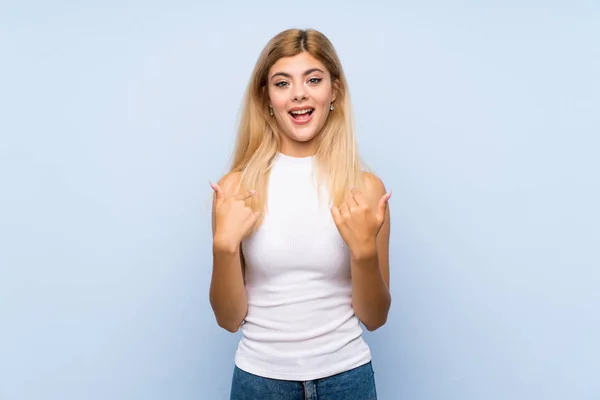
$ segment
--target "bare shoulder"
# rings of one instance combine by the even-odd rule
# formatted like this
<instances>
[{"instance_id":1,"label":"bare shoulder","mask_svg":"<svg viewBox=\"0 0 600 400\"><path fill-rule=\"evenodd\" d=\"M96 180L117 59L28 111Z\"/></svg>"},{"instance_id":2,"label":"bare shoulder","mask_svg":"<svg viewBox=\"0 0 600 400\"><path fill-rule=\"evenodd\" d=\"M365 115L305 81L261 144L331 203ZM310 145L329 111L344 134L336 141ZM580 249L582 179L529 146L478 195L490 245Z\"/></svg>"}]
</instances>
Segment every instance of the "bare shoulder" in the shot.
<instances>
[{"instance_id":1,"label":"bare shoulder","mask_svg":"<svg viewBox=\"0 0 600 400\"><path fill-rule=\"evenodd\" d=\"M386 188L383 182L379 177L374 174L370 172L362 172L363 180L365 187L366 195L375 201L379 201L379 200L386 192Z\"/></svg>"},{"instance_id":2,"label":"bare shoulder","mask_svg":"<svg viewBox=\"0 0 600 400\"><path fill-rule=\"evenodd\" d=\"M237 193L239 187L241 176L241 172L230 172L224 176L219 180L218 184L221 189L226 196L232 194Z\"/></svg>"}]
</instances>

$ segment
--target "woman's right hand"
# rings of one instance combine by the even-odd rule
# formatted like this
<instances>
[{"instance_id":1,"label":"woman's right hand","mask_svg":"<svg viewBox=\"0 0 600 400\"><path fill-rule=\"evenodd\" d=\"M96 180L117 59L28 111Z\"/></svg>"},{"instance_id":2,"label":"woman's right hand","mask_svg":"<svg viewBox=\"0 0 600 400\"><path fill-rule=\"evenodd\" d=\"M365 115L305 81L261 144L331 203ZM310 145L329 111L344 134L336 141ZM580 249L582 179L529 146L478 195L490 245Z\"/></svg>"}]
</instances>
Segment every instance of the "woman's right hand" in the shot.
<instances>
[{"instance_id":1,"label":"woman's right hand","mask_svg":"<svg viewBox=\"0 0 600 400\"><path fill-rule=\"evenodd\" d=\"M241 242L249 233L260 216L260 212L254 212L251 208L246 206L246 201L254 195L255 191L249 191L245 193L232 195L226 195L219 185L210 183L215 193L214 206L214 210L215 226L213 238L213 245L217 250L232 251L236 250Z\"/></svg>"}]
</instances>

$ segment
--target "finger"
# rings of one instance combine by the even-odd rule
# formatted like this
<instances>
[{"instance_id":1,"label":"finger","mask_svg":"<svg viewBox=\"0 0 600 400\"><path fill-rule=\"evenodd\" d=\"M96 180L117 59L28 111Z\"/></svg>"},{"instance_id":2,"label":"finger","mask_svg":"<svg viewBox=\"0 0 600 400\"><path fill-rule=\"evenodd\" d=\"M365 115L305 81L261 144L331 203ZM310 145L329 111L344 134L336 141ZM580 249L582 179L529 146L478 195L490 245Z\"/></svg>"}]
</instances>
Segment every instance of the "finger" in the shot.
<instances>
[{"instance_id":1,"label":"finger","mask_svg":"<svg viewBox=\"0 0 600 400\"><path fill-rule=\"evenodd\" d=\"M368 204L367 200L364 197L364 196L360 190L356 188L352 188L351 191L352 196L357 205L364 205Z\"/></svg>"},{"instance_id":2,"label":"finger","mask_svg":"<svg viewBox=\"0 0 600 400\"><path fill-rule=\"evenodd\" d=\"M255 194L255 192L254 190L250 190L245 193L241 193L234 196L234 199L239 200L245 201L251 197Z\"/></svg>"},{"instance_id":3,"label":"finger","mask_svg":"<svg viewBox=\"0 0 600 400\"><path fill-rule=\"evenodd\" d=\"M217 200L220 201L224 198L224 195L222 190L218 184L213 184L209 179L209 183L212 189L214 190L215 194Z\"/></svg>"},{"instance_id":4,"label":"finger","mask_svg":"<svg viewBox=\"0 0 600 400\"><path fill-rule=\"evenodd\" d=\"M340 209L334 206L332 206L330 210L335 223L338 225L340 224L342 219L340 211Z\"/></svg>"},{"instance_id":5,"label":"finger","mask_svg":"<svg viewBox=\"0 0 600 400\"><path fill-rule=\"evenodd\" d=\"M249 216L244 220L243 225L245 230L247 231L251 230L260 217L260 212L251 212L247 215Z\"/></svg>"},{"instance_id":6,"label":"finger","mask_svg":"<svg viewBox=\"0 0 600 400\"><path fill-rule=\"evenodd\" d=\"M348 204L344 202L344 203L341 204L339 208L340 209L340 213L342 217L346 217L350 215L350 210Z\"/></svg>"},{"instance_id":7,"label":"finger","mask_svg":"<svg viewBox=\"0 0 600 400\"><path fill-rule=\"evenodd\" d=\"M246 219L250 221L252 222L250 223L255 223L259 218L261 214L261 213L257 211L252 211L250 208L250 212L247 215Z\"/></svg>"},{"instance_id":8,"label":"finger","mask_svg":"<svg viewBox=\"0 0 600 400\"><path fill-rule=\"evenodd\" d=\"M377 216L378 220L383 221L385 218L387 206L392 193L391 194L391 190L390 193L385 193L387 194L383 195L379 202Z\"/></svg>"},{"instance_id":9,"label":"finger","mask_svg":"<svg viewBox=\"0 0 600 400\"><path fill-rule=\"evenodd\" d=\"M347 193L345 196L346 203L351 207L357 206L358 204L354 197L352 192L354 188L351 188Z\"/></svg>"}]
</instances>

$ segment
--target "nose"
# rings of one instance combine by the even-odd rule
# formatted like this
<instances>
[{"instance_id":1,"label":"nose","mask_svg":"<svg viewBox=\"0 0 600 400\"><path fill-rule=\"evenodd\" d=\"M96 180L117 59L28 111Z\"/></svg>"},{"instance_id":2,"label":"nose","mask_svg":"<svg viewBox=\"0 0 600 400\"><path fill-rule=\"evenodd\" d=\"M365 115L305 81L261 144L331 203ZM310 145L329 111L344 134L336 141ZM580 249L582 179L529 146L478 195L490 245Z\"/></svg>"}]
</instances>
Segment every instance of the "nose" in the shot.
<instances>
[{"instance_id":1,"label":"nose","mask_svg":"<svg viewBox=\"0 0 600 400\"><path fill-rule=\"evenodd\" d=\"M292 100L295 101L303 101L307 99L308 97L306 89L303 85L294 85L293 88L291 95L292 93Z\"/></svg>"}]
</instances>

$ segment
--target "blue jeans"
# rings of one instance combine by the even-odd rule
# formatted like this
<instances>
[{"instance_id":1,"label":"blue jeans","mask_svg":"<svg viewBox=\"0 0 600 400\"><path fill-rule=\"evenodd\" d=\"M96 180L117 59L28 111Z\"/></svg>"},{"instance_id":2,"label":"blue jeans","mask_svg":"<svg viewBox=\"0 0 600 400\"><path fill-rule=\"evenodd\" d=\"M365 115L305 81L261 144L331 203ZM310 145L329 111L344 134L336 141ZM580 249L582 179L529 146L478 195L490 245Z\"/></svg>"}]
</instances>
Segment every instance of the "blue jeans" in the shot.
<instances>
[{"instance_id":1,"label":"blue jeans","mask_svg":"<svg viewBox=\"0 0 600 400\"><path fill-rule=\"evenodd\" d=\"M361 366L345 372L324 378L308 381L289 381L265 378L251 374L240 369L236 365L233 375L230 400L376 400L377 398L372 364L370 362Z\"/></svg>"}]
</instances>

